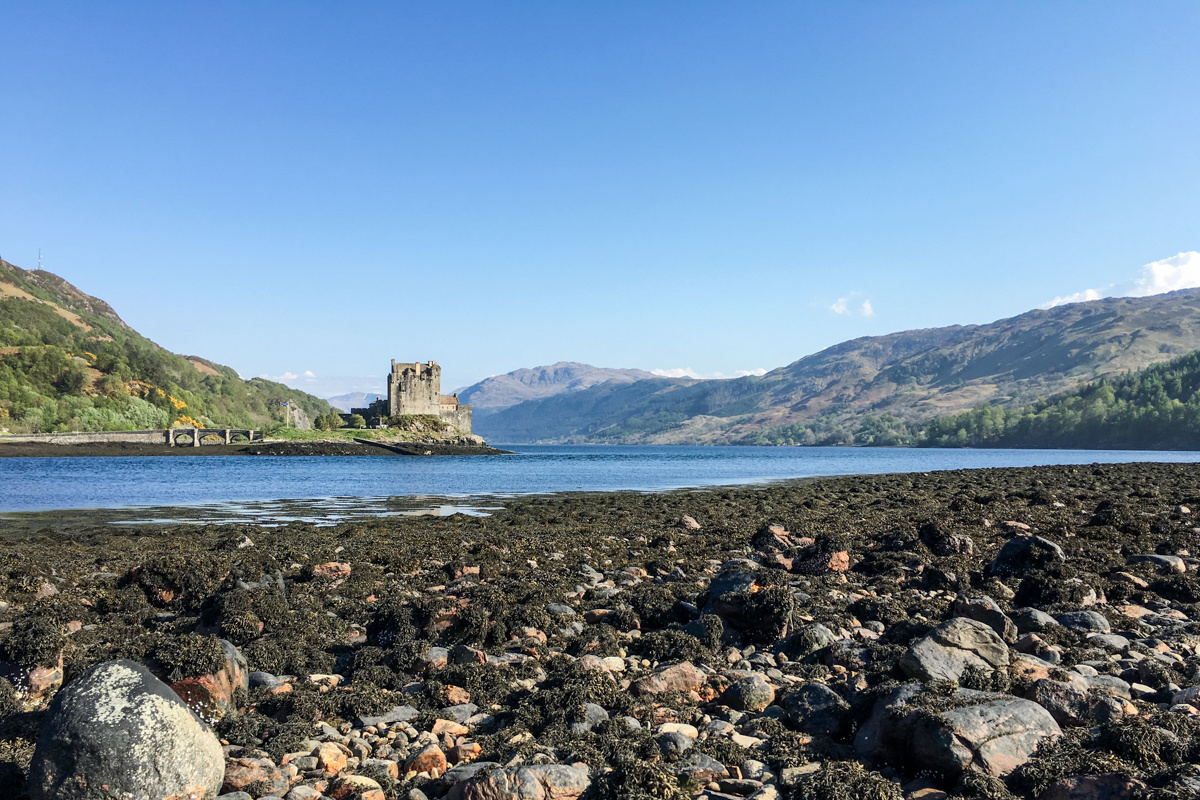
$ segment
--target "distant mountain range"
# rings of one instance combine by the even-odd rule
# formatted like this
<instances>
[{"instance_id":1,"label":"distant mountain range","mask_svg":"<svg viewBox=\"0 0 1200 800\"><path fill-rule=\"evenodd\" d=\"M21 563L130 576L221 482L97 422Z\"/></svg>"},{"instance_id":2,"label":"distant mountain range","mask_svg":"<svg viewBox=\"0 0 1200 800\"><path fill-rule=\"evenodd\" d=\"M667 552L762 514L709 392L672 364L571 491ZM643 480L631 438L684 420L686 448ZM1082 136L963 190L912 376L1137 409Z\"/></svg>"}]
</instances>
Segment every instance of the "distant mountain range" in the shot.
<instances>
[{"instance_id":1,"label":"distant mountain range","mask_svg":"<svg viewBox=\"0 0 1200 800\"><path fill-rule=\"evenodd\" d=\"M909 423L965 410L982 403L1021 406L1094 380L1140 369L1200 349L1200 288L1140 298L1112 298L1029 312L989 324L917 330L852 340L826 349L763 375L729 380L669 379L643 373L636 379L596 381L588 387L529 398L475 419L477 432L496 442L709 443L744 443L759 440L765 432L811 424L854 428L869 417L887 415ZM516 372L539 374L550 367ZM526 385L517 379L505 384ZM522 396L514 392L505 401Z\"/></svg>"},{"instance_id":2,"label":"distant mountain range","mask_svg":"<svg viewBox=\"0 0 1200 800\"><path fill-rule=\"evenodd\" d=\"M354 392L327 398L328 404L344 412L348 412L353 408L364 408L376 400L385 396L375 393Z\"/></svg>"},{"instance_id":3,"label":"distant mountain range","mask_svg":"<svg viewBox=\"0 0 1200 800\"><path fill-rule=\"evenodd\" d=\"M621 386L656 377L651 373L644 370L600 368L576 362L559 362L553 365L517 370L506 374L490 377L459 392L460 403L473 405L476 423L481 419L522 403L581 392L602 384Z\"/></svg>"}]
</instances>

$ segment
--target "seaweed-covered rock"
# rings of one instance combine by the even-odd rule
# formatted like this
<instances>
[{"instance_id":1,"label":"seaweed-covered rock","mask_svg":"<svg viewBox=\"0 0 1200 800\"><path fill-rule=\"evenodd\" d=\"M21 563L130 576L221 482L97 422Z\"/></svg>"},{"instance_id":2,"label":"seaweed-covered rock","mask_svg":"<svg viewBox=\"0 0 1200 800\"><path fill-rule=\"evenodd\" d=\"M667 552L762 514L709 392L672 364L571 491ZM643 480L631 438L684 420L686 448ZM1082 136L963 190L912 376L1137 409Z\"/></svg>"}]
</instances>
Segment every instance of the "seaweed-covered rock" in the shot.
<instances>
[{"instance_id":1,"label":"seaweed-covered rock","mask_svg":"<svg viewBox=\"0 0 1200 800\"><path fill-rule=\"evenodd\" d=\"M105 787L110 796L146 800L168 797L210 797L221 787L225 759L215 735L177 695L142 666L123 659L100 664L77 677L55 696L30 766L29 792L33 800L83 800L97 796L97 787Z\"/></svg>"},{"instance_id":2,"label":"seaweed-covered rock","mask_svg":"<svg viewBox=\"0 0 1200 800\"><path fill-rule=\"evenodd\" d=\"M576 734L582 734L590 732L597 726L609 719L609 715L603 707L593 703L584 703L581 708L577 719L570 724L570 730Z\"/></svg>"},{"instance_id":3,"label":"seaweed-covered rock","mask_svg":"<svg viewBox=\"0 0 1200 800\"><path fill-rule=\"evenodd\" d=\"M793 548L798 544L785 527L778 524L766 524L759 529L751 541L752 546L761 551L786 550Z\"/></svg>"},{"instance_id":4,"label":"seaweed-covered rock","mask_svg":"<svg viewBox=\"0 0 1200 800\"><path fill-rule=\"evenodd\" d=\"M800 628L793 633L782 643L781 648L788 656L794 659L803 659L834 644L839 639L822 623L813 623Z\"/></svg>"},{"instance_id":5,"label":"seaweed-covered rock","mask_svg":"<svg viewBox=\"0 0 1200 800\"><path fill-rule=\"evenodd\" d=\"M220 638L219 644L223 658L219 668L199 675L190 675L171 682L171 689L207 722L214 724L235 710L235 700L238 690L247 690L249 685L249 672L246 659L231 642Z\"/></svg>"},{"instance_id":6,"label":"seaweed-covered rock","mask_svg":"<svg viewBox=\"0 0 1200 800\"><path fill-rule=\"evenodd\" d=\"M753 643L772 643L788 633L794 604L792 594L782 587L760 585L755 570L758 566L751 562L739 559L727 563L709 586L703 610L704 614L713 614L719 617L725 625L737 631Z\"/></svg>"},{"instance_id":7,"label":"seaweed-covered rock","mask_svg":"<svg viewBox=\"0 0 1200 800\"><path fill-rule=\"evenodd\" d=\"M1038 800L1132 800L1143 795L1147 787L1145 783L1126 774L1114 772L1096 775L1073 776L1061 779L1038 796Z\"/></svg>"},{"instance_id":8,"label":"seaweed-covered rock","mask_svg":"<svg viewBox=\"0 0 1200 800\"><path fill-rule=\"evenodd\" d=\"M733 681L720 698L721 703L739 711L748 711L759 712L769 706L775 699L775 689L759 675L756 674Z\"/></svg>"},{"instance_id":9,"label":"seaweed-covered rock","mask_svg":"<svg viewBox=\"0 0 1200 800\"><path fill-rule=\"evenodd\" d=\"M822 683L809 682L787 690L782 696L780 703L786 712L789 720L797 729L810 734L819 734L838 737L845 733L849 724L849 704L838 694Z\"/></svg>"},{"instance_id":10,"label":"seaweed-covered rock","mask_svg":"<svg viewBox=\"0 0 1200 800\"><path fill-rule=\"evenodd\" d=\"M958 680L968 668L989 672L1009 665L1009 654L1007 646L997 633L986 624L969 619L956 617L941 624L912 646L900 660L900 666L908 676L922 681L945 680Z\"/></svg>"},{"instance_id":11,"label":"seaweed-covered rock","mask_svg":"<svg viewBox=\"0 0 1200 800\"><path fill-rule=\"evenodd\" d=\"M1039 536L1019 536L1008 541L986 568L985 575L998 577L1019 576L1033 569L1042 569L1052 564L1066 562L1066 557L1060 546L1049 540Z\"/></svg>"}]
</instances>

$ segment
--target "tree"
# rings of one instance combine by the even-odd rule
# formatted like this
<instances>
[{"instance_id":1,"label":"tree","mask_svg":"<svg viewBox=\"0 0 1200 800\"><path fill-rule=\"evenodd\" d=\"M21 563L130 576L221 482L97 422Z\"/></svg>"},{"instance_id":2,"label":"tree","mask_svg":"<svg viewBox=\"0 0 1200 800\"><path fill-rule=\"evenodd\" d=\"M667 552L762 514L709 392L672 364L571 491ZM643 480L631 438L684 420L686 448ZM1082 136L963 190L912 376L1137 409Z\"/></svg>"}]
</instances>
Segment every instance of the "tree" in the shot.
<instances>
[{"instance_id":1,"label":"tree","mask_svg":"<svg viewBox=\"0 0 1200 800\"><path fill-rule=\"evenodd\" d=\"M55 387L64 395L81 395L86 382L86 377L82 371L76 368L70 368L63 373L55 383Z\"/></svg>"},{"instance_id":2,"label":"tree","mask_svg":"<svg viewBox=\"0 0 1200 800\"><path fill-rule=\"evenodd\" d=\"M348 424L351 428L362 429L366 427L366 421L363 416L356 414L352 414L349 419Z\"/></svg>"},{"instance_id":3,"label":"tree","mask_svg":"<svg viewBox=\"0 0 1200 800\"><path fill-rule=\"evenodd\" d=\"M334 409L324 414L317 416L314 422L314 427L319 430L334 430L340 428L345 424L343 419L339 413Z\"/></svg>"}]
</instances>

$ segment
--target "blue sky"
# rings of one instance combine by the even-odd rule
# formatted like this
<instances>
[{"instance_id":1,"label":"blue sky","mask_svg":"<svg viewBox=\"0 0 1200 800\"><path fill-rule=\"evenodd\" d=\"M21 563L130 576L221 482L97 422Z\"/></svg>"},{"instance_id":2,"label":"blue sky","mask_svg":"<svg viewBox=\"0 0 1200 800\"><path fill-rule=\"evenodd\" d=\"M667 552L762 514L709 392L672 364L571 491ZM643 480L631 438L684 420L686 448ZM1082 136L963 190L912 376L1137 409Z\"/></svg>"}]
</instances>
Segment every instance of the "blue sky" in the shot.
<instances>
[{"instance_id":1,"label":"blue sky","mask_svg":"<svg viewBox=\"0 0 1200 800\"><path fill-rule=\"evenodd\" d=\"M473 3L1 3L0 256L29 269L42 249L46 267L112 304L132 326L174 351L213 358L249 375L297 375L292 384L321 395L380 388L389 359L441 361L446 390L516 368L572 360L607 366L729 374L779 366L844 339L910 328L986 322L1090 290L1139 285L1144 265L1200 248L1200 50L1193 41L1200 14L1197 3L569 2ZM1200 261L1184 259L1178 281L1200 281Z\"/></svg>"}]
</instances>

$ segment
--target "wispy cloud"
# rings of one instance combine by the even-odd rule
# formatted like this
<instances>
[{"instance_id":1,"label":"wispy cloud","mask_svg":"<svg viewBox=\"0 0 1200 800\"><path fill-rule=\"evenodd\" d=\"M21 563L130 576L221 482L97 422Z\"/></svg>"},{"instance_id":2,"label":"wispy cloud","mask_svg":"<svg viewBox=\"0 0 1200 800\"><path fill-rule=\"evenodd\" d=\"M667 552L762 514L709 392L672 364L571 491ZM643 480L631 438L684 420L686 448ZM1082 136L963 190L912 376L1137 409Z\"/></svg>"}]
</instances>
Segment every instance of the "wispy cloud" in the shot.
<instances>
[{"instance_id":1,"label":"wispy cloud","mask_svg":"<svg viewBox=\"0 0 1200 800\"><path fill-rule=\"evenodd\" d=\"M382 376L339 376L319 375L309 368L299 370L286 370L279 374L263 373L257 377L285 384L294 389L324 398L356 392L379 393L385 391L386 381Z\"/></svg>"},{"instance_id":2,"label":"wispy cloud","mask_svg":"<svg viewBox=\"0 0 1200 800\"><path fill-rule=\"evenodd\" d=\"M762 368L735 371L731 374L716 372L705 374L701 374L690 368L674 368L670 369L651 369L652 374L664 377L702 379L710 380L721 379L730 379L748 376L760 376L766 374L767 370Z\"/></svg>"},{"instance_id":3,"label":"wispy cloud","mask_svg":"<svg viewBox=\"0 0 1200 800\"><path fill-rule=\"evenodd\" d=\"M869 318L875 316L875 312L869 299L865 299L859 304L851 303L862 294L858 292L852 292L846 296L837 299L828 309L832 314L843 316L857 316Z\"/></svg>"},{"instance_id":4,"label":"wispy cloud","mask_svg":"<svg viewBox=\"0 0 1200 800\"><path fill-rule=\"evenodd\" d=\"M257 377L278 382L285 382L298 381L304 383L312 383L319 379L311 370L305 370L298 374L291 371L285 371L279 375L271 375L265 372Z\"/></svg>"},{"instance_id":5,"label":"wispy cloud","mask_svg":"<svg viewBox=\"0 0 1200 800\"><path fill-rule=\"evenodd\" d=\"M1058 297L1041 305L1042 310L1066 304L1100 299L1106 297L1143 297L1182 289L1200 287L1200 251L1187 251L1165 259L1146 264L1128 281L1090 289Z\"/></svg>"}]
</instances>

